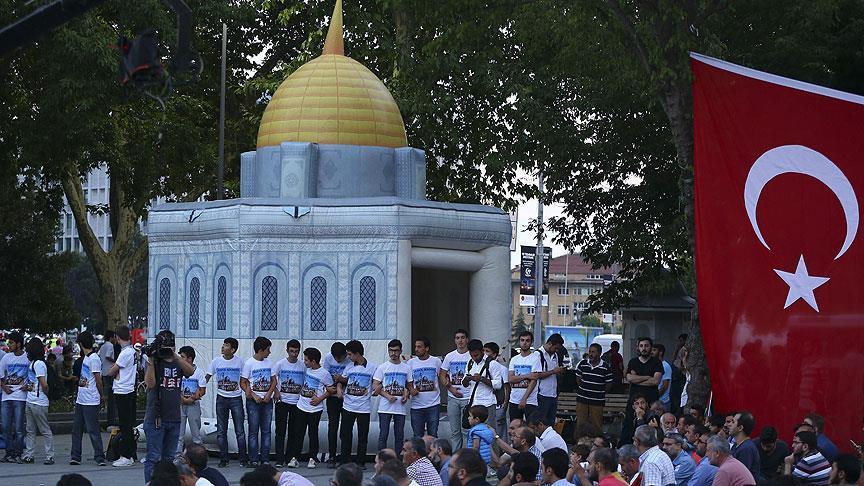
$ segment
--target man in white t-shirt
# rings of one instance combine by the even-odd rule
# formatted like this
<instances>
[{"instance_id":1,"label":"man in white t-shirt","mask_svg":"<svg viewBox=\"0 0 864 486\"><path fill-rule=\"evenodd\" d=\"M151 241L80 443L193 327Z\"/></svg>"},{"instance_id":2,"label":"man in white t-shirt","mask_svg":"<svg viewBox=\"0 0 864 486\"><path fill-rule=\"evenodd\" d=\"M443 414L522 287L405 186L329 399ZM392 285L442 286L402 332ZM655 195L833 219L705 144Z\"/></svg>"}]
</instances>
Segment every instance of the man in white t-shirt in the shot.
<instances>
[{"instance_id":1,"label":"man in white t-shirt","mask_svg":"<svg viewBox=\"0 0 864 486\"><path fill-rule=\"evenodd\" d=\"M206 392L206 382L204 370L195 365L196 351L190 346L184 346L179 349L179 357L195 369L191 376L181 378L181 416L179 440L176 455L178 459L182 458L185 441L185 432L188 423L192 444L203 444L200 432L201 426L201 399Z\"/></svg>"},{"instance_id":2,"label":"man in white t-shirt","mask_svg":"<svg viewBox=\"0 0 864 486\"><path fill-rule=\"evenodd\" d=\"M494 342L488 342L484 344L484 352L490 361L489 366L497 369L498 374L501 378L501 384L500 388L495 388L496 404L494 423L495 432L500 435L506 435L507 431L507 416L508 404L510 399L511 387L507 380L508 376L508 368L499 361L500 348L498 344Z\"/></svg>"},{"instance_id":3,"label":"man in white t-shirt","mask_svg":"<svg viewBox=\"0 0 864 486\"><path fill-rule=\"evenodd\" d=\"M557 383L558 377L565 369L559 361L558 354L564 343L562 336L558 333L554 333L548 337L546 343L537 350L540 359L542 370L537 374L538 384L538 410L543 416L547 424L554 424L557 410Z\"/></svg>"},{"instance_id":4,"label":"man in white t-shirt","mask_svg":"<svg viewBox=\"0 0 864 486\"><path fill-rule=\"evenodd\" d=\"M525 330L518 335L519 353L511 358L508 369L508 381L511 385L510 406L510 419L524 419L532 413L537 410L538 404L537 376L542 369L539 353L535 352L531 349L534 337L532 332Z\"/></svg>"},{"instance_id":5,"label":"man in white t-shirt","mask_svg":"<svg viewBox=\"0 0 864 486\"><path fill-rule=\"evenodd\" d=\"M46 457L43 464L48 465L54 465L54 455L53 436L48 419L48 411L49 401L47 395L48 390L47 379L47 367L44 360L45 358L44 345L40 338L33 337L25 346L28 359L30 363L26 385L27 394L26 417L26 428L25 447L22 459L24 463L33 463L35 454L35 443L37 432L43 436ZM92 343L92 335L90 337Z\"/></svg>"},{"instance_id":6,"label":"man in white t-shirt","mask_svg":"<svg viewBox=\"0 0 864 486\"><path fill-rule=\"evenodd\" d=\"M499 368L490 364L494 360L489 360L484 353L483 343L476 338L468 342L468 350L470 357L462 383L466 395L469 399L469 406L481 406L487 409L486 423L495 431L495 409L497 402L495 390L501 388L503 383Z\"/></svg>"},{"instance_id":7,"label":"man in white t-shirt","mask_svg":"<svg viewBox=\"0 0 864 486\"><path fill-rule=\"evenodd\" d=\"M9 351L0 360L0 389L2 389L2 423L5 428L6 454L0 462L12 462L21 463L23 450L25 430L25 420L27 397L27 392L24 388L27 378L30 363L24 351L23 336L20 332L14 331L6 335Z\"/></svg>"},{"instance_id":8,"label":"man in white t-shirt","mask_svg":"<svg viewBox=\"0 0 864 486\"><path fill-rule=\"evenodd\" d=\"M312 469L317 467L317 460L319 451L318 428L324 407L324 401L330 393L333 383L331 373L320 365L321 353L317 348L306 348L304 352L304 363L306 367L303 386L297 404L299 422L298 429L300 433L296 439L299 443L297 454L300 455L300 448L302 448L303 435L308 432L309 446L309 460L307 468Z\"/></svg>"},{"instance_id":9,"label":"man in white t-shirt","mask_svg":"<svg viewBox=\"0 0 864 486\"><path fill-rule=\"evenodd\" d=\"M438 437L438 428L440 416L440 393L438 375L441 365L441 359L430 355L430 340L424 336L415 339L414 350L416 355L407 362L411 368L413 384L410 390L411 396L411 423L414 436L420 438L427 434L434 437Z\"/></svg>"},{"instance_id":10,"label":"man in white t-shirt","mask_svg":"<svg viewBox=\"0 0 864 486\"><path fill-rule=\"evenodd\" d=\"M120 429L120 457L111 464L116 467L126 467L134 465L133 458L137 456L136 446L133 431L136 420L136 353L131 344L131 333L128 326L119 326L116 331L117 339L121 346L121 351L109 371L109 375L114 377L113 390Z\"/></svg>"},{"instance_id":11,"label":"man in white t-shirt","mask_svg":"<svg viewBox=\"0 0 864 486\"><path fill-rule=\"evenodd\" d=\"M275 402L275 410L276 468L279 469L286 464L290 467L299 467L298 459L302 446L296 438L302 436L303 432L299 430L299 422L297 405L304 382L306 369L305 363L299 360L301 345L298 340L292 339L286 343L287 357L280 360L275 364L277 376L277 385L274 396ZM286 436L288 440L286 449Z\"/></svg>"},{"instance_id":12,"label":"man in white t-shirt","mask_svg":"<svg viewBox=\"0 0 864 486\"><path fill-rule=\"evenodd\" d=\"M229 411L233 422L238 451L238 456L241 465L245 467L248 461L242 394L240 386L240 377L243 366L243 361L240 357L235 355L239 345L237 339L229 337L224 339L221 349L221 356L215 358L210 362L205 378L208 384L212 376L216 375L216 394L217 441L220 452L220 461L218 467L227 467L229 463L227 435L228 429Z\"/></svg>"},{"instance_id":13,"label":"man in white t-shirt","mask_svg":"<svg viewBox=\"0 0 864 486\"><path fill-rule=\"evenodd\" d=\"M93 450L94 460L98 466L106 466L103 444L98 419L100 405L105 394L103 389L104 385L101 377L102 361L98 355L92 352L94 341L92 334L87 330L78 335L77 341L81 349L81 355L84 356L77 382L77 393L72 434L72 442L70 458L70 465L80 465L82 461L82 439L84 430L88 433ZM107 346L113 346L109 342Z\"/></svg>"},{"instance_id":14,"label":"man in white t-shirt","mask_svg":"<svg viewBox=\"0 0 864 486\"><path fill-rule=\"evenodd\" d=\"M271 352L272 343L267 337L259 336L253 342L254 355L245 361L241 375L241 386L246 396L246 406L248 425L248 452L251 467L256 467L263 462L269 464L269 455L271 443L271 432L270 425L272 421L273 407L272 400L276 387L276 371L269 359ZM259 447L259 432L260 434L260 450Z\"/></svg>"},{"instance_id":15,"label":"man in white t-shirt","mask_svg":"<svg viewBox=\"0 0 864 486\"><path fill-rule=\"evenodd\" d=\"M395 441L394 446L397 456L401 455L404 439L405 409L413 382L413 378L410 365L401 361L402 349L402 344L400 340L394 339L388 342L388 353L389 361L378 366L373 376L373 390L377 391L380 396L378 405L379 427L378 451L385 448L389 437L390 423L393 422L394 435Z\"/></svg>"},{"instance_id":16,"label":"man in white t-shirt","mask_svg":"<svg viewBox=\"0 0 864 486\"><path fill-rule=\"evenodd\" d=\"M343 400L336 395L336 384L341 383L346 386L345 369L353 365L348 358L345 344L341 342L335 342L331 345L330 352L322 359L321 366L331 373L331 377L334 383L326 400L326 409L328 424L328 466L334 469L337 465L337 458L340 420L343 407Z\"/></svg>"},{"instance_id":17,"label":"man in white t-shirt","mask_svg":"<svg viewBox=\"0 0 864 486\"><path fill-rule=\"evenodd\" d=\"M341 460L344 464L350 461L353 436L354 423L357 422L357 457L355 462L364 470L365 466L371 410L372 380L377 366L367 360L364 356L364 347L358 340L351 340L346 345L347 356L353 364L345 370L346 384L337 383L337 396L343 399L343 408L341 420Z\"/></svg>"},{"instance_id":18,"label":"man in white t-shirt","mask_svg":"<svg viewBox=\"0 0 864 486\"><path fill-rule=\"evenodd\" d=\"M468 333L463 329L457 329L454 333L455 350L448 353L443 360L439 374L439 379L442 387L448 391L447 413L451 431L450 441L454 451L460 449L465 439L466 431L461 428L463 411L467 408L469 398L465 393L465 389L462 384L467 364L470 359L467 347L468 339Z\"/></svg>"}]
</instances>

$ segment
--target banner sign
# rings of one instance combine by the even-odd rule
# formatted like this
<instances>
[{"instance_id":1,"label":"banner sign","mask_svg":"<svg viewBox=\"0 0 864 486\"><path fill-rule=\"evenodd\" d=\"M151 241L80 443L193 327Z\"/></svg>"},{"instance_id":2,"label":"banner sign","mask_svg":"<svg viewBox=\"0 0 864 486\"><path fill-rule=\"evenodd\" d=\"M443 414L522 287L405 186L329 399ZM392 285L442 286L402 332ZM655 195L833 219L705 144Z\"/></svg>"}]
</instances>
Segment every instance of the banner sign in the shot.
<instances>
[{"instance_id":1,"label":"banner sign","mask_svg":"<svg viewBox=\"0 0 864 486\"><path fill-rule=\"evenodd\" d=\"M534 265L537 248L534 246L521 246L520 281L520 306L526 306L531 307L535 306L535 265ZM542 282L542 306L548 306L548 282L549 264L551 256L551 248L544 247L543 269Z\"/></svg>"},{"instance_id":2,"label":"banner sign","mask_svg":"<svg viewBox=\"0 0 864 486\"><path fill-rule=\"evenodd\" d=\"M693 70L696 254L700 322L716 407L721 412L746 409L754 414L757 426L754 437L764 425L774 425L789 443L793 426L813 411L826 418L826 433L841 450L850 450L849 439L859 441L864 405L864 247L859 229L861 198L864 188L864 98L753 70L694 54L690 62Z\"/></svg>"}]
</instances>

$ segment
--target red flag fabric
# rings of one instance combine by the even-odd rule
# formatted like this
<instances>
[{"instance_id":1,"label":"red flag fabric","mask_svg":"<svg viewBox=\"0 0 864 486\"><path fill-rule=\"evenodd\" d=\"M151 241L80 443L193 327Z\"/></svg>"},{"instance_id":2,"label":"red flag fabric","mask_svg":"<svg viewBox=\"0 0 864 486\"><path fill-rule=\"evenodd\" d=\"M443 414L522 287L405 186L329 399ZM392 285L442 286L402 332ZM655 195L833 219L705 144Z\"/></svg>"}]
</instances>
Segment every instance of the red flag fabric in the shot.
<instances>
[{"instance_id":1,"label":"red flag fabric","mask_svg":"<svg viewBox=\"0 0 864 486\"><path fill-rule=\"evenodd\" d=\"M841 450L851 450L850 438L861 444L864 408L864 228L859 227L864 187L864 97L771 75L693 53L690 64L694 73L695 191L696 255L700 320L716 407L721 412L744 409L754 412L758 429L773 424L785 440L791 439L793 427L812 411L826 417L826 433Z\"/></svg>"}]
</instances>

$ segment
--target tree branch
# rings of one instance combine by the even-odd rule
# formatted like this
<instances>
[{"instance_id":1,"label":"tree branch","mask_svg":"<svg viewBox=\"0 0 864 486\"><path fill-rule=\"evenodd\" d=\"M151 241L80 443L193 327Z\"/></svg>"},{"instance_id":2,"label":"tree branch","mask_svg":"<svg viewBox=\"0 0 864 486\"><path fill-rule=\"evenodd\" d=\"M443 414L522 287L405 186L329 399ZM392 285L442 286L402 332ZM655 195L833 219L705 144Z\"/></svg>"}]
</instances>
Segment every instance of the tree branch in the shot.
<instances>
[{"instance_id":1,"label":"tree branch","mask_svg":"<svg viewBox=\"0 0 864 486\"><path fill-rule=\"evenodd\" d=\"M87 210L81 180L74 165L70 165L64 171L61 183L69 205L76 223L79 238L96 271L105 271L107 264L107 254L101 246L87 220Z\"/></svg>"}]
</instances>

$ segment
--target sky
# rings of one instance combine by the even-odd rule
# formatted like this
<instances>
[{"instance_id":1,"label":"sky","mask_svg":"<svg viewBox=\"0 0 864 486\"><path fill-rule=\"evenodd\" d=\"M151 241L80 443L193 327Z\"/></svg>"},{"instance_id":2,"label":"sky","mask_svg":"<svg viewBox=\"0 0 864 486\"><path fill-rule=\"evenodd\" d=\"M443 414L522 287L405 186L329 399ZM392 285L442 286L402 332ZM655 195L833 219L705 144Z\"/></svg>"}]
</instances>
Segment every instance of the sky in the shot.
<instances>
[{"instance_id":1,"label":"sky","mask_svg":"<svg viewBox=\"0 0 864 486\"><path fill-rule=\"evenodd\" d=\"M517 242L516 251L511 252L511 268L519 263L519 247L522 245L528 245L532 246L536 245L536 232L529 232L527 229L528 224L537 218L537 199L531 199L520 205L518 209L517 238ZM551 240L552 235L548 231L544 239L544 246L548 246L552 248L552 258L557 257L566 253L564 246L553 244ZM550 217L562 214L564 205L558 204L544 206L544 221Z\"/></svg>"}]
</instances>

